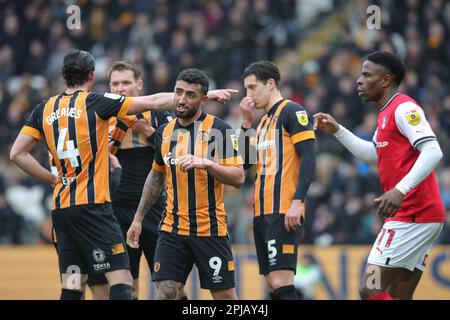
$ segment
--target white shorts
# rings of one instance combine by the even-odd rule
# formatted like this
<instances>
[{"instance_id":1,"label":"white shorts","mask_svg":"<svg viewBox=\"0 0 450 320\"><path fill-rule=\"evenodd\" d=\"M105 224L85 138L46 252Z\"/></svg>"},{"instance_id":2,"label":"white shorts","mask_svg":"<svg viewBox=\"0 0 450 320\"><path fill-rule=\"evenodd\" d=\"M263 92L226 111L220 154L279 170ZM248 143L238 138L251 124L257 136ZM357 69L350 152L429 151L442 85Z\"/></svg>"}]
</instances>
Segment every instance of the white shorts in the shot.
<instances>
[{"instance_id":1,"label":"white shorts","mask_svg":"<svg viewBox=\"0 0 450 320\"><path fill-rule=\"evenodd\" d=\"M387 267L400 268L404 268L412 271L416 268L423 271L426 265L428 254L432 247L433 243L440 233L443 227L443 223L411 223L395 221L389 221L384 224L370 253L367 262L371 264Z\"/></svg>"}]
</instances>

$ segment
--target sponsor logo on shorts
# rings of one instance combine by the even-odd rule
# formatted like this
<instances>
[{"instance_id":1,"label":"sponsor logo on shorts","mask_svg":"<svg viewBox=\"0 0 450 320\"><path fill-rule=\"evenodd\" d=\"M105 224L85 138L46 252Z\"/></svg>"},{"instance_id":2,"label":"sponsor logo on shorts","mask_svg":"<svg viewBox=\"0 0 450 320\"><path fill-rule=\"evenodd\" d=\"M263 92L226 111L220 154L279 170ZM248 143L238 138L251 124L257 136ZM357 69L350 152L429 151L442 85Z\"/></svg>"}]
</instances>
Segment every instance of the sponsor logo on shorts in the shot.
<instances>
[{"instance_id":1,"label":"sponsor logo on shorts","mask_svg":"<svg viewBox=\"0 0 450 320\"><path fill-rule=\"evenodd\" d=\"M222 276L217 275L212 277L213 283L221 283L222 281Z\"/></svg>"},{"instance_id":2,"label":"sponsor logo on shorts","mask_svg":"<svg viewBox=\"0 0 450 320\"><path fill-rule=\"evenodd\" d=\"M97 271L102 270L106 270L111 268L109 267L111 267L109 262L103 262L106 260L106 256L103 250L97 248L92 251L92 255L94 259L94 260L98 263L93 265L94 269L95 270Z\"/></svg>"},{"instance_id":3,"label":"sponsor logo on shorts","mask_svg":"<svg viewBox=\"0 0 450 320\"><path fill-rule=\"evenodd\" d=\"M154 272L158 272L160 269L160 263L159 262L155 262L154 265Z\"/></svg>"},{"instance_id":4,"label":"sponsor logo on shorts","mask_svg":"<svg viewBox=\"0 0 450 320\"><path fill-rule=\"evenodd\" d=\"M105 261L106 257L106 256L103 250L99 249L94 249L92 253L92 255L94 259L97 263L103 263Z\"/></svg>"},{"instance_id":5,"label":"sponsor logo on shorts","mask_svg":"<svg viewBox=\"0 0 450 320\"><path fill-rule=\"evenodd\" d=\"M381 257L383 255L383 251L385 250L379 249L381 248L377 246L376 249L380 254Z\"/></svg>"},{"instance_id":6,"label":"sponsor logo on shorts","mask_svg":"<svg viewBox=\"0 0 450 320\"><path fill-rule=\"evenodd\" d=\"M111 268L110 264L109 262L105 262L107 263L95 264L93 266L96 271L102 270L106 270Z\"/></svg>"},{"instance_id":7,"label":"sponsor logo on shorts","mask_svg":"<svg viewBox=\"0 0 450 320\"><path fill-rule=\"evenodd\" d=\"M275 258L270 258L269 260L269 264L272 266L276 265L277 259Z\"/></svg>"}]
</instances>

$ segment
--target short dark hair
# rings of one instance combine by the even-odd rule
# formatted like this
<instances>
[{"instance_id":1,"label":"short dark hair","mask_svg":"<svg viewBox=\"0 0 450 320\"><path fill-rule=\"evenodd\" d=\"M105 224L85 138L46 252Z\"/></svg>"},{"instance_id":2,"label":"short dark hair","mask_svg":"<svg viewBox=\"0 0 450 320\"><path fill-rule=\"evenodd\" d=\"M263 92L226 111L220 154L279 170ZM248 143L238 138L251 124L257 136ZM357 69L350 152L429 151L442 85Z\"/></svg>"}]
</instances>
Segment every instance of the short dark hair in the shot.
<instances>
[{"instance_id":1,"label":"short dark hair","mask_svg":"<svg viewBox=\"0 0 450 320\"><path fill-rule=\"evenodd\" d=\"M95 70L95 60L92 54L86 51L78 50L73 50L66 54L63 61L62 72L63 77L65 80L68 87L73 87L85 84L88 81L90 73Z\"/></svg>"},{"instance_id":2,"label":"short dark hair","mask_svg":"<svg viewBox=\"0 0 450 320\"><path fill-rule=\"evenodd\" d=\"M108 74L108 79L111 80L111 76L112 72L117 71L131 70L133 72L135 80L137 80L141 79L141 72L140 68L136 65L130 62L126 61L117 61L113 63L113 64L110 68Z\"/></svg>"},{"instance_id":3,"label":"short dark hair","mask_svg":"<svg viewBox=\"0 0 450 320\"><path fill-rule=\"evenodd\" d=\"M392 53L384 51L377 51L368 55L365 60L367 60L379 65L383 66L385 68L393 75L394 81L397 86L401 84L405 75L406 67L398 56Z\"/></svg>"},{"instance_id":4,"label":"short dark hair","mask_svg":"<svg viewBox=\"0 0 450 320\"><path fill-rule=\"evenodd\" d=\"M200 84L202 88L202 91L203 95L207 95L209 88L209 81L207 76L203 71L196 69L192 68L188 68L180 72L176 80L177 81L184 81L191 84Z\"/></svg>"},{"instance_id":5,"label":"short dark hair","mask_svg":"<svg viewBox=\"0 0 450 320\"><path fill-rule=\"evenodd\" d=\"M275 80L276 87L279 88L279 84L281 76L278 67L273 63L269 61L259 61L253 63L247 67L244 71L243 75L243 79L251 75L255 76L257 80L261 81L265 84L271 78Z\"/></svg>"}]
</instances>

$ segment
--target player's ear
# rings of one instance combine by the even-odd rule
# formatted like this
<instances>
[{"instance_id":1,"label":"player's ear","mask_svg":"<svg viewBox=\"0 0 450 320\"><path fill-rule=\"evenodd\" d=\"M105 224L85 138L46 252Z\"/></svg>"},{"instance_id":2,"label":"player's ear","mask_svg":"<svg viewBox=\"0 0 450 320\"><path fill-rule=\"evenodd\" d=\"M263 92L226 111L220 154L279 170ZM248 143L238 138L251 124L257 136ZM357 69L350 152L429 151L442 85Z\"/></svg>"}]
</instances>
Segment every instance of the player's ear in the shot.
<instances>
[{"instance_id":1,"label":"player's ear","mask_svg":"<svg viewBox=\"0 0 450 320\"><path fill-rule=\"evenodd\" d=\"M392 74L391 73L387 73L383 76L383 80L382 84L383 88L386 88L392 86L395 82Z\"/></svg>"},{"instance_id":2,"label":"player's ear","mask_svg":"<svg viewBox=\"0 0 450 320\"><path fill-rule=\"evenodd\" d=\"M208 98L207 94L203 96L201 102L202 106L207 102Z\"/></svg>"},{"instance_id":3,"label":"player's ear","mask_svg":"<svg viewBox=\"0 0 450 320\"><path fill-rule=\"evenodd\" d=\"M90 82L94 82L95 76L94 75L94 71L91 71L89 75L88 80Z\"/></svg>"},{"instance_id":4,"label":"player's ear","mask_svg":"<svg viewBox=\"0 0 450 320\"><path fill-rule=\"evenodd\" d=\"M271 78L267 80L267 82L269 85L269 89L272 90L276 87L276 83L274 79L272 78Z\"/></svg>"},{"instance_id":5,"label":"player's ear","mask_svg":"<svg viewBox=\"0 0 450 320\"><path fill-rule=\"evenodd\" d=\"M137 88L139 92L143 89L144 84L142 79L138 79L140 80L137 80Z\"/></svg>"}]
</instances>

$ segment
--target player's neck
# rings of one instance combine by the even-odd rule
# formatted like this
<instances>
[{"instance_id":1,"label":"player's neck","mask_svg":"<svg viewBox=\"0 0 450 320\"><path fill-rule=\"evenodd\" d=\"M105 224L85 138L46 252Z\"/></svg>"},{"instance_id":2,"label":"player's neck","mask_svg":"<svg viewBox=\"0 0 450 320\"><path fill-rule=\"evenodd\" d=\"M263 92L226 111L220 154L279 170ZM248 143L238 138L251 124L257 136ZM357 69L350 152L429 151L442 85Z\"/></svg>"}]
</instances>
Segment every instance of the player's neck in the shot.
<instances>
[{"instance_id":1,"label":"player's neck","mask_svg":"<svg viewBox=\"0 0 450 320\"><path fill-rule=\"evenodd\" d=\"M78 91L84 91L88 92L89 91L89 87L88 83L85 84L80 86L72 87L67 87L65 91L65 93L69 95L74 93Z\"/></svg>"},{"instance_id":2,"label":"player's neck","mask_svg":"<svg viewBox=\"0 0 450 320\"><path fill-rule=\"evenodd\" d=\"M386 91L378 101L375 102L380 110L385 107L387 103L391 100L394 95L398 93L398 88L393 88L390 90Z\"/></svg>"},{"instance_id":3,"label":"player's neck","mask_svg":"<svg viewBox=\"0 0 450 320\"><path fill-rule=\"evenodd\" d=\"M283 98L280 92L278 91L276 92L274 92L274 93L270 99L268 104L265 108L266 113L269 113L273 106L278 102L283 99Z\"/></svg>"}]
</instances>

